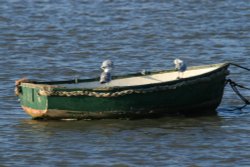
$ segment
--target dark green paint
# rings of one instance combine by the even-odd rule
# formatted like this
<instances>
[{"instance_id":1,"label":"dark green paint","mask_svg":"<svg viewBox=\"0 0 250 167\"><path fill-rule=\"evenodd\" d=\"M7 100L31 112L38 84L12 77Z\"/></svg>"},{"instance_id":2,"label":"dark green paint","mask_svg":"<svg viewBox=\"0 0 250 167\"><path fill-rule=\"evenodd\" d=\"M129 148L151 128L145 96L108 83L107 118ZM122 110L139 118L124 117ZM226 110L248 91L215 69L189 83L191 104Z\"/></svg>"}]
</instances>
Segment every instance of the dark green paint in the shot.
<instances>
[{"instance_id":1,"label":"dark green paint","mask_svg":"<svg viewBox=\"0 0 250 167\"><path fill-rule=\"evenodd\" d=\"M222 73L214 76L213 74L227 69L228 64L223 64L221 68L213 72L205 74L201 77L212 77L210 81L204 82L195 82L191 84L184 85L175 89L142 94L130 94L122 96L105 98L85 96L73 96L69 97L63 96L42 96L38 95L39 87L34 86L30 87L21 86L22 90L20 97L22 105L33 109L42 110L54 110L72 112L72 117L82 117L87 118L92 113L99 114L101 118L102 114L106 112L110 116L113 114L121 113L124 115L128 114L130 115L138 112L143 115L153 112L158 113L185 112L190 112L187 110L215 110L219 104L223 95L226 73ZM166 83L146 85L139 86L139 88L147 88L153 86L166 84L171 85L181 82L198 79L199 77L193 77L187 79L179 80ZM111 91L112 92L128 89L125 87L120 88L113 88L110 90L101 90L105 92ZM56 88L54 90L69 91L76 90L78 89ZM129 87L130 89L134 88L138 88L138 86L134 87ZM82 114L85 116L77 116L77 114ZM52 85L60 82L54 82Z\"/></svg>"},{"instance_id":2,"label":"dark green paint","mask_svg":"<svg viewBox=\"0 0 250 167\"><path fill-rule=\"evenodd\" d=\"M21 101L21 105L24 106L35 109L42 110L46 110L47 108L47 106L48 100L46 96L39 96L38 93L39 89L38 88L34 88L26 87L22 86L21 88L21 92L20 97L19 95Z\"/></svg>"}]
</instances>

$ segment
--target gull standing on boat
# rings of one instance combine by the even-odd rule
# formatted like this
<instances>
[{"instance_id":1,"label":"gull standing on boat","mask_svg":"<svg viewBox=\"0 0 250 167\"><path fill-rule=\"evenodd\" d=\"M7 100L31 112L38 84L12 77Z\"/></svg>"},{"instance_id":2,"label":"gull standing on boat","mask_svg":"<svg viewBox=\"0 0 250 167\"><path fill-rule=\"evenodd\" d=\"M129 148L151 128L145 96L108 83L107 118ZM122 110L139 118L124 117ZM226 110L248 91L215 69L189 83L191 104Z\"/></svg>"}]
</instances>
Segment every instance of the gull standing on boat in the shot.
<instances>
[{"instance_id":1,"label":"gull standing on boat","mask_svg":"<svg viewBox=\"0 0 250 167\"><path fill-rule=\"evenodd\" d=\"M101 68L103 71L101 74L100 79L100 83L102 84L107 83L111 81L111 72L114 66L112 61L110 60L106 60L102 62Z\"/></svg>"},{"instance_id":2,"label":"gull standing on boat","mask_svg":"<svg viewBox=\"0 0 250 167\"><path fill-rule=\"evenodd\" d=\"M178 75L177 79L183 78L184 72L186 71L187 67L183 60L179 59L175 59L174 62L176 71L177 69L178 71ZM180 74L181 72L181 76L180 78Z\"/></svg>"}]
</instances>

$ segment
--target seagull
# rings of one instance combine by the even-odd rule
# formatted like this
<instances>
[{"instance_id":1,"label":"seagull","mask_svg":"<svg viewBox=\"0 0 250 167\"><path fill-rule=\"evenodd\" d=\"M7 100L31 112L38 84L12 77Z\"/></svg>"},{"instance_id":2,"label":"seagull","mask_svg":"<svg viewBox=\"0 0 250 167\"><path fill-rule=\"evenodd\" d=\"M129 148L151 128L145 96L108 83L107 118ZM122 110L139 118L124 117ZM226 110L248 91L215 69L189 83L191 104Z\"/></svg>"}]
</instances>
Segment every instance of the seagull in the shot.
<instances>
[{"instance_id":1,"label":"seagull","mask_svg":"<svg viewBox=\"0 0 250 167\"><path fill-rule=\"evenodd\" d=\"M177 79L183 78L183 75L187 68L187 67L183 60L179 59L175 59L174 62L176 71L177 69L178 71L178 75ZM182 77L180 77L180 72L182 75Z\"/></svg>"},{"instance_id":2,"label":"seagull","mask_svg":"<svg viewBox=\"0 0 250 167\"><path fill-rule=\"evenodd\" d=\"M110 60L106 60L102 62L101 69L104 70L106 68L111 68L111 70L114 66L112 61Z\"/></svg>"},{"instance_id":3,"label":"seagull","mask_svg":"<svg viewBox=\"0 0 250 167\"><path fill-rule=\"evenodd\" d=\"M103 71L100 76L100 83L102 84L107 83L111 81L111 73L112 69L114 66L112 61L110 60L106 60L102 62L101 68Z\"/></svg>"},{"instance_id":4,"label":"seagull","mask_svg":"<svg viewBox=\"0 0 250 167\"><path fill-rule=\"evenodd\" d=\"M141 72L141 75L146 75L147 72L144 68Z\"/></svg>"}]
</instances>

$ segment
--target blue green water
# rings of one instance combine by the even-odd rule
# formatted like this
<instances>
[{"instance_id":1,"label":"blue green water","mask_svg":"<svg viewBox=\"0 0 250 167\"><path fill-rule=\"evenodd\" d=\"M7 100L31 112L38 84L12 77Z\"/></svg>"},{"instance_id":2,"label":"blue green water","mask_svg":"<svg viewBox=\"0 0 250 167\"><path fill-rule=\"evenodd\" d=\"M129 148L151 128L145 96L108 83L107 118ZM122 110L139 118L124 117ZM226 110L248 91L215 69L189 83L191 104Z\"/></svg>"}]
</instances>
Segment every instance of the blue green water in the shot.
<instances>
[{"instance_id":1,"label":"blue green water","mask_svg":"<svg viewBox=\"0 0 250 167\"><path fill-rule=\"evenodd\" d=\"M14 95L14 80L24 77L41 81L72 79L76 77L83 78L97 77L100 73L99 66L104 59L112 59L115 64L115 75L138 72L144 69L149 70L159 70L173 68L173 60L178 57L185 60L188 66L231 61L249 68L250 60L250 3L246 0L218 0L214 1L206 0L179 0L169 1L159 0L155 1L151 0L130 1L120 0L95 0L91 1L79 0L70 1L64 0L0 0L0 135L0 166L118 166L250 166L250 107L241 110L229 111L233 107L244 104L227 85L225 89L223 100L217 111L218 115L191 118L175 117L169 117L158 119L128 120L62 121L35 121L25 114L20 107L18 100ZM229 77L241 84L250 87L250 73L236 68L230 68L231 73ZM250 91L240 90L245 97L250 98Z\"/></svg>"}]
</instances>

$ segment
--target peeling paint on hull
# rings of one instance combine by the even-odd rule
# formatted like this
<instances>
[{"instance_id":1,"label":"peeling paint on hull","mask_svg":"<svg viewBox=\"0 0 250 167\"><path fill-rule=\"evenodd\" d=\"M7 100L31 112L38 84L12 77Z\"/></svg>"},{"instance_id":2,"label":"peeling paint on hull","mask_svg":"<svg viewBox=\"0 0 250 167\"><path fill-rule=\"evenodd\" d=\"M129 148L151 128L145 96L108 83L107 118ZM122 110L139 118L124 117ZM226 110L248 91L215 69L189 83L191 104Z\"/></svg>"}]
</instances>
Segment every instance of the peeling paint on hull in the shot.
<instances>
[{"instance_id":1,"label":"peeling paint on hull","mask_svg":"<svg viewBox=\"0 0 250 167\"><path fill-rule=\"evenodd\" d=\"M28 114L34 118L43 117L46 115L47 111L45 110L41 110L30 108L31 107L22 106L23 110Z\"/></svg>"}]
</instances>

